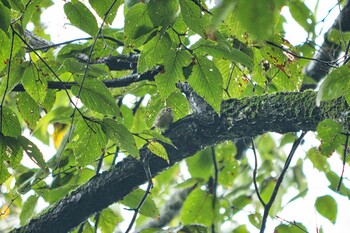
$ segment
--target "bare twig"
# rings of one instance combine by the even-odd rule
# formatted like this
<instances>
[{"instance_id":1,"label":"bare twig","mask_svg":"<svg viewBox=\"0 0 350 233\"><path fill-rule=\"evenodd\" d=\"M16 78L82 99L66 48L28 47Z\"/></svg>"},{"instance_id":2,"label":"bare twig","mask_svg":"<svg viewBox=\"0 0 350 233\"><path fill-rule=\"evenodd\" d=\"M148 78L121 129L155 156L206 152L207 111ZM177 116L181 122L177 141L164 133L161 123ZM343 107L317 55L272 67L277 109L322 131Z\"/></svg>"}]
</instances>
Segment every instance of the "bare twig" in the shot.
<instances>
[{"instance_id":1,"label":"bare twig","mask_svg":"<svg viewBox=\"0 0 350 233\"><path fill-rule=\"evenodd\" d=\"M132 218L126 231L124 232L126 233L130 232L139 212L147 198L150 193L150 191L152 188L153 187L152 176L149 165L149 160L148 162L146 157L143 162L143 166L148 180L148 184L145 192L137 207L134 209L134 213Z\"/></svg>"},{"instance_id":2,"label":"bare twig","mask_svg":"<svg viewBox=\"0 0 350 233\"><path fill-rule=\"evenodd\" d=\"M262 233L265 231L267 218L270 210L277 196L279 189L280 185L281 185L284 178L284 176L286 172L297 149L300 144L306 133L307 132L302 132L299 138L295 140L295 141L289 154L286 161L281 173L277 180L272 194L269 201L268 202L264 207L264 212L262 220L262 224L260 229L260 233Z\"/></svg>"},{"instance_id":3,"label":"bare twig","mask_svg":"<svg viewBox=\"0 0 350 233\"><path fill-rule=\"evenodd\" d=\"M254 156L254 165L253 178L253 182L255 190L256 193L259 200L264 207L266 207L266 204L262 198L260 194L259 188L258 187L256 178L257 176L257 157L256 150L253 138L251 138L252 148Z\"/></svg>"},{"instance_id":4,"label":"bare twig","mask_svg":"<svg viewBox=\"0 0 350 233\"><path fill-rule=\"evenodd\" d=\"M336 189L339 193L341 186L344 174L346 162L346 158L348 151L349 137L350 135L348 134L346 134L346 140L344 148L343 157L343 161L342 161L343 163L342 170L338 184L337 189Z\"/></svg>"},{"instance_id":5,"label":"bare twig","mask_svg":"<svg viewBox=\"0 0 350 233\"><path fill-rule=\"evenodd\" d=\"M219 170L216 158L216 155L214 146L211 146L211 152L214 168L214 180L212 190L213 194L212 207L214 213L215 213L215 209L217 200L217 190L218 182ZM215 233L215 224L213 223L211 227L212 231L212 233Z\"/></svg>"}]
</instances>

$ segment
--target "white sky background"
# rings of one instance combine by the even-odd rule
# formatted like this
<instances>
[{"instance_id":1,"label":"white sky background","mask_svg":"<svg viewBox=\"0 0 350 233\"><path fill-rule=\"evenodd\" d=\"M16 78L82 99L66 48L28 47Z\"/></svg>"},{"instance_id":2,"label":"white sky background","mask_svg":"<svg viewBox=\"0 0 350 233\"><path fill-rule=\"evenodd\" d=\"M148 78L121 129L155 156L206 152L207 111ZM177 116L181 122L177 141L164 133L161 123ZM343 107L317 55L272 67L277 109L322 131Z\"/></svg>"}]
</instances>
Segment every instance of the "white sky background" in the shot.
<instances>
[{"instance_id":1,"label":"white sky background","mask_svg":"<svg viewBox=\"0 0 350 233\"><path fill-rule=\"evenodd\" d=\"M348 211L350 208L350 203L348 199L335 193L328 189L328 180L314 168L310 162L304 162L304 171L308 179L309 191L305 199L300 199L286 206L284 210L277 215L291 222L295 221L303 223L310 232L316 233L318 228L322 227L325 232L341 232L350 227L350 219ZM57 43L88 36L87 34L70 25L64 13L63 8L65 1L61 0L54 0L55 5L44 11L42 15L42 20L47 28L46 32L51 35L52 42ZM335 225L332 224L317 213L314 206L316 198L325 194L329 194L336 198L338 205L338 217ZM320 0L316 21L319 22L328 14L329 14L324 23L318 23L315 33L326 32L333 23L335 18L339 14L339 10L338 6L329 13L329 11L338 2L335 0ZM285 26L286 34L286 39L295 45L302 43L307 39L307 34L292 18L287 8L285 8L281 11L288 21ZM305 152L311 146L318 146L318 141L313 139L312 133L308 133L309 137L306 140L307 145L299 148L296 155L301 158L305 158ZM120 7L115 21L112 26L116 28L121 28L124 26L123 13L123 9ZM45 155L54 155L54 149L41 144L38 140L34 140ZM336 155L330 161L335 171L340 174L342 164ZM272 224L271 220L268 220L266 232L273 232L274 227L281 222L277 220ZM304 0L308 7L313 11L317 0ZM241 217L244 218L249 213L242 210ZM321 45L323 36L317 40L317 45ZM345 172L345 178L350 171L348 168ZM288 198L293 197L297 193L291 193ZM126 228L131 217L126 219ZM256 232L256 228L251 228L252 232ZM298 160L295 157L293 161ZM290 152L286 151L287 155Z\"/></svg>"}]
</instances>

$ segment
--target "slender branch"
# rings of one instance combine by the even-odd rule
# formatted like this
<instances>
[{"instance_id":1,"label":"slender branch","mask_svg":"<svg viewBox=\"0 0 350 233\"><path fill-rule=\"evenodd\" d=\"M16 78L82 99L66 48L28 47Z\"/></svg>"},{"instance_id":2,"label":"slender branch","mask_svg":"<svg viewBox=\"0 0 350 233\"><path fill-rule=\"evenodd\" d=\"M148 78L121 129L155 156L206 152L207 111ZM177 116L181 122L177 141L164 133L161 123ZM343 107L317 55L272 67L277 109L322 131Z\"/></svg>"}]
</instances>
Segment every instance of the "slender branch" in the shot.
<instances>
[{"instance_id":1,"label":"slender branch","mask_svg":"<svg viewBox=\"0 0 350 233\"><path fill-rule=\"evenodd\" d=\"M154 81L154 77L163 70L163 67L159 66L151 70L141 74L134 74L130 75L120 78L116 78L109 80L104 80L103 83L109 88L113 88L124 87L129 85L133 83L147 80L150 81ZM79 85L75 82L65 82L61 81L57 82L53 81L48 81L48 89L63 90L68 90L72 88L72 86L74 86ZM11 90L17 92L21 92L25 91L25 90L22 84L18 84Z\"/></svg>"},{"instance_id":2,"label":"slender branch","mask_svg":"<svg viewBox=\"0 0 350 233\"><path fill-rule=\"evenodd\" d=\"M306 133L307 132L302 132L299 138L295 140L295 141L289 154L286 161L281 173L277 180L272 194L269 201L268 202L264 207L264 212L262 220L262 224L260 229L260 233L262 233L265 231L267 219L269 212L277 196L279 189L280 185L281 185L285 175L286 171L287 171L293 157L295 153Z\"/></svg>"},{"instance_id":3,"label":"slender branch","mask_svg":"<svg viewBox=\"0 0 350 233\"><path fill-rule=\"evenodd\" d=\"M253 138L251 138L252 148L254 156L254 165L253 178L253 182L255 190L255 191L260 202L265 208L266 206L266 204L262 198L260 194L259 188L258 187L256 178L257 176L257 157L255 145Z\"/></svg>"},{"instance_id":4,"label":"slender branch","mask_svg":"<svg viewBox=\"0 0 350 233\"><path fill-rule=\"evenodd\" d=\"M150 193L150 189L151 190L153 186L152 177L149 165L149 162L146 156L145 161L144 160L143 163L144 170L148 180L148 184L145 192L137 207L134 209L134 213L132 218L126 231L124 232L126 233L130 232L138 214L143 205L146 200L146 199Z\"/></svg>"},{"instance_id":5,"label":"slender branch","mask_svg":"<svg viewBox=\"0 0 350 233\"><path fill-rule=\"evenodd\" d=\"M211 152L214 168L214 178L212 190L213 194L212 207L214 213L216 213L215 210L217 199L217 190L218 182L219 170L216 158L216 155L214 146L211 146ZM211 227L212 229L212 233L215 233L215 224L213 223Z\"/></svg>"},{"instance_id":6,"label":"slender branch","mask_svg":"<svg viewBox=\"0 0 350 233\"><path fill-rule=\"evenodd\" d=\"M343 157L343 164L341 173L337 188L336 190L339 192L341 187L342 182L344 174L346 162L346 157L348 153L349 136L350 136L349 134L346 134L346 140L344 148Z\"/></svg>"},{"instance_id":7,"label":"slender branch","mask_svg":"<svg viewBox=\"0 0 350 233\"><path fill-rule=\"evenodd\" d=\"M48 50L48 49L57 47L63 45L70 44L77 41L87 40L91 40L95 38L92 37L87 37L83 38L79 38L66 41L54 44L47 45L45 46L29 48L28 49L29 52L41 50ZM100 39L104 39L109 40L114 42L119 46L124 46L124 44L123 42L112 37L106 36L99 36L96 38Z\"/></svg>"}]
</instances>

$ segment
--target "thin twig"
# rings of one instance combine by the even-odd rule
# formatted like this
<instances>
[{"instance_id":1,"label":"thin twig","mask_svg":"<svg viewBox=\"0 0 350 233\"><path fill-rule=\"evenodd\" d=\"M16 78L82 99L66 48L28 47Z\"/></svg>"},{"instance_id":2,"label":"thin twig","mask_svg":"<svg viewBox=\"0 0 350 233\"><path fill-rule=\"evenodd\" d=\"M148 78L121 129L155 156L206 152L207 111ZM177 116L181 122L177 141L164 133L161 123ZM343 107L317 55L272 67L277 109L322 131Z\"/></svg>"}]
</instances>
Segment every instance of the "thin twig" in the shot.
<instances>
[{"instance_id":1,"label":"thin twig","mask_svg":"<svg viewBox=\"0 0 350 233\"><path fill-rule=\"evenodd\" d=\"M276 44L276 43L268 41L266 41L266 43L273 46L278 48L287 53L297 58L302 59L313 61L315 61L323 64L328 66L332 68L336 68L338 67L336 61L323 61L315 58L311 58L298 55L290 51L282 46Z\"/></svg>"},{"instance_id":2,"label":"thin twig","mask_svg":"<svg viewBox=\"0 0 350 233\"><path fill-rule=\"evenodd\" d=\"M350 135L348 134L346 134L346 139L343 155L343 161L342 161L343 163L342 170L338 184L337 189L336 189L338 193L340 190L341 186L344 175L345 168L346 162L346 158L348 149L349 137Z\"/></svg>"},{"instance_id":3,"label":"thin twig","mask_svg":"<svg viewBox=\"0 0 350 233\"><path fill-rule=\"evenodd\" d=\"M150 191L153 187L152 176L149 165L149 163L147 160L147 158L145 158L143 162L145 173L147 177L148 181L148 184L145 192L137 207L134 209L134 213L132 218L126 231L124 232L126 233L130 232L131 229L133 225L136 220L138 214L143 205L146 200L146 199L150 193Z\"/></svg>"},{"instance_id":4,"label":"thin twig","mask_svg":"<svg viewBox=\"0 0 350 233\"><path fill-rule=\"evenodd\" d=\"M92 37L87 37L83 38L79 38L66 41L50 45L40 47L36 48L28 48L28 50L29 52L41 50L46 50L48 49L57 47L63 45L69 44L77 41L86 40L90 40L95 39ZM124 46L124 44L123 42L111 37L107 36L99 36L96 38L101 39L106 39L114 42L120 46Z\"/></svg>"},{"instance_id":5,"label":"thin twig","mask_svg":"<svg viewBox=\"0 0 350 233\"><path fill-rule=\"evenodd\" d=\"M269 201L268 202L264 207L264 212L262 220L262 224L260 229L260 233L262 233L265 231L267 218L270 210L277 196L279 189L280 185L281 185L284 178L286 172L297 149L300 144L306 133L307 132L302 132L299 138L294 141L292 148L288 156L284 166L280 175L277 180L272 194Z\"/></svg>"},{"instance_id":6,"label":"thin twig","mask_svg":"<svg viewBox=\"0 0 350 233\"><path fill-rule=\"evenodd\" d=\"M211 147L211 152L214 168L214 180L212 190L213 194L212 207L214 213L216 213L215 210L217 199L217 190L218 182L219 170L216 158L216 155L214 146ZM212 233L215 233L215 224L213 223L211 227L212 229Z\"/></svg>"},{"instance_id":7,"label":"thin twig","mask_svg":"<svg viewBox=\"0 0 350 233\"><path fill-rule=\"evenodd\" d=\"M299 226L296 221L291 221L284 219L281 217L277 215L275 215L276 218L291 225L296 227L302 231L306 233L308 233L308 231Z\"/></svg>"},{"instance_id":8,"label":"thin twig","mask_svg":"<svg viewBox=\"0 0 350 233\"><path fill-rule=\"evenodd\" d=\"M253 178L253 182L255 190L256 193L259 200L264 207L266 206L266 204L262 198L260 194L259 189L257 183L257 157L255 144L253 138L251 138L252 148L254 156L254 163Z\"/></svg>"},{"instance_id":9,"label":"thin twig","mask_svg":"<svg viewBox=\"0 0 350 233\"><path fill-rule=\"evenodd\" d=\"M11 63L13 54L14 40L14 33L12 30L11 44L10 53L10 57L9 57L7 70L6 83L4 93L2 97L2 99L0 105L0 133L2 133L3 117L3 106L6 96L9 86L10 75L11 67Z\"/></svg>"}]
</instances>

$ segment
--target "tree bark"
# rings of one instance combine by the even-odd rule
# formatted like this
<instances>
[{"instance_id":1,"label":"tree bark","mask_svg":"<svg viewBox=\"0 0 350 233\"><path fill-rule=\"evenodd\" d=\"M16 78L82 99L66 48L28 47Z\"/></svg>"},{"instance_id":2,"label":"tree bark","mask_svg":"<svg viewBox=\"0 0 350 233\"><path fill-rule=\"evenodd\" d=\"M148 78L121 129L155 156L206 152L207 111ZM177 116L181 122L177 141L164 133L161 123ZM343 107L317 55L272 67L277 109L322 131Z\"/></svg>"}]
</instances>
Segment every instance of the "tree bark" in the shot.
<instances>
[{"instance_id":1,"label":"tree bark","mask_svg":"<svg viewBox=\"0 0 350 233\"><path fill-rule=\"evenodd\" d=\"M315 105L316 93L312 91L306 91L302 93L281 93L245 98L240 100L234 99L223 101L220 116L210 109L200 114L192 114L174 123L164 134L171 139L176 148L170 145L165 144L169 159L169 163L153 154L145 147L140 150L140 155L147 163L128 157L110 169L97 176L78 188L37 218L33 219L26 225L11 232L29 232L50 232L54 233L67 232L81 223L94 213L98 212L112 204L121 200L129 193L148 180L143 167L149 165L151 173L153 177L178 162L192 155L208 146L214 145L224 141L245 137L253 137L268 132L286 133L291 132L316 130L318 123L327 118L344 123L344 131L349 130L350 115L349 117L350 108L344 98L321 103L320 108Z\"/></svg>"}]
</instances>

